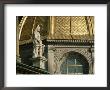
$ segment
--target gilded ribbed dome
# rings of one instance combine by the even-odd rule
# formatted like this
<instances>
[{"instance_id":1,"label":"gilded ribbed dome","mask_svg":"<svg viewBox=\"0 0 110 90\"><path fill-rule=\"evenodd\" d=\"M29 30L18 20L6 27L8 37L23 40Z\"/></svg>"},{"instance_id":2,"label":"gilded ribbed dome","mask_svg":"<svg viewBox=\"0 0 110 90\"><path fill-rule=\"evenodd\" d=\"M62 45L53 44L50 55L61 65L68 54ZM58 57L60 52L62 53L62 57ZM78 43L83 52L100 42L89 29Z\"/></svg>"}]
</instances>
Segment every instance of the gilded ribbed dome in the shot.
<instances>
[{"instance_id":1,"label":"gilded ribbed dome","mask_svg":"<svg viewBox=\"0 0 110 90\"><path fill-rule=\"evenodd\" d=\"M48 39L93 39L94 33L93 28L94 30L94 17L92 16L87 16L89 17L85 16L53 16L55 17L51 17L51 19L53 23L52 23L53 25L51 26L50 33L48 37Z\"/></svg>"},{"instance_id":2,"label":"gilded ribbed dome","mask_svg":"<svg viewBox=\"0 0 110 90\"><path fill-rule=\"evenodd\" d=\"M41 32L41 39L45 39L46 36L47 38L47 33L48 29L47 31L48 26L47 28L48 24L47 26L48 22L48 17L46 16L23 16L21 20L16 22L20 22L17 27L18 27L18 29L17 33L19 33L19 43L22 44L28 43L32 42L32 34L35 29L39 23L40 26L41 28L40 34Z\"/></svg>"},{"instance_id":3,"label":"gilded ribbed dome","mask_svg":"<svg viewBox=\"0 0 110 90\"><path fill-rule=\"evenodd\" d=\"M69 40L76 39L81 39L86 40L84 39L88 40L87 39L93 40L94 36L94 16L23 16L21 20L20 21L20 22L17 27L18 27L18 29L17 33L19 33L19 38L20 44L27 43L33 42L32 41L32 33L34 29L35 31L36 26L39 24L41 27L41 37L43 41L43 39L54 40L52 39L57 40L63 40L68 39L66 40L71 39Z\"/></svg>"}]
</instances>

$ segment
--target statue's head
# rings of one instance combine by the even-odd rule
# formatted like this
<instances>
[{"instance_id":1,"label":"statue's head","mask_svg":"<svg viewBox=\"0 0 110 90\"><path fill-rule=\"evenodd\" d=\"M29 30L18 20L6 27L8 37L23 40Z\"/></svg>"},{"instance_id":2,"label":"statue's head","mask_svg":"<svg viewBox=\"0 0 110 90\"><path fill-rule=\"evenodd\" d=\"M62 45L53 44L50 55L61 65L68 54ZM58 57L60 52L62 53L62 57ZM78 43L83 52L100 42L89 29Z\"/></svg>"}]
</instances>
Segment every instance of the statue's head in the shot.
<instances>
[{"instance_id":1,"label":"statue's head","mask_svg":"<svg viewBox=\"0 0 110 90\"><path fill-rule=\"evenodd\" d=\"M39 33L40 29L40 27L41 26L37 25L36 29Z\"/></svg>"}]
</instances>

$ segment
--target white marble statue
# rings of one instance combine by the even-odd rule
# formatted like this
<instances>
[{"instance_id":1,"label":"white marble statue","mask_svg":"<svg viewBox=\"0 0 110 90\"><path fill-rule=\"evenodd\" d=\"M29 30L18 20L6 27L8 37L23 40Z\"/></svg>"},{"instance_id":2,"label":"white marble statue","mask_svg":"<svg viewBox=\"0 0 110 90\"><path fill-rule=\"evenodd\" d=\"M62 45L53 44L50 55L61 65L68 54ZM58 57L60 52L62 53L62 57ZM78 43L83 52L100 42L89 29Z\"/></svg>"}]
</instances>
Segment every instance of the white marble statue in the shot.
<instances>
[{"instance_id":1,"label":"white marble statue","mask_svg":"<svg viewBox=\"0 0 110 90\"><path fill-rule=\"evenodd\" d=\"M33 58L40 57L42 57L42 41L40 35L40 26L38 25L33 33L33 47L34 45L33 50Z\"/></svg>"}]
</instances>

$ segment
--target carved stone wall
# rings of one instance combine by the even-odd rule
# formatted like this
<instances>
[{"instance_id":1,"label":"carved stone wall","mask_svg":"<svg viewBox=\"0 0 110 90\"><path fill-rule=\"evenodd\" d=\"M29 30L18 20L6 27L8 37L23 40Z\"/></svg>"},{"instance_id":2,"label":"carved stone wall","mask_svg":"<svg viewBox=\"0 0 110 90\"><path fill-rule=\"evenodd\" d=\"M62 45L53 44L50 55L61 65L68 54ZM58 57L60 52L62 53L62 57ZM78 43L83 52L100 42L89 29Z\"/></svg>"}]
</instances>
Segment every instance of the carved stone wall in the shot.
<instances>
[{"instance_id":1,"label":"carved stone wall","mask_svg":"<svg viewBox=\"0 0 110 90\"><path fill-rule=\"evenodd\" d=\"M63 62L66 58L66 53L73 51L78 53L82 55L86 58L88 63L89 63L90 68L89 73L93 73L93 64L92 66L93 61L93 57L95 57L92 55L94 54L89 51L90 47L91 46L85 47L80 47L76 46L78 47L71 46L67 47L68 46L55 46L49 45L48 48L48 64L49 62L48 66L51 70L50 71L50 73L54 74L52 73L56 74L60 74L60 67ZM52 56L53 55L55 56Z\"/></svg>"}]
</instances>

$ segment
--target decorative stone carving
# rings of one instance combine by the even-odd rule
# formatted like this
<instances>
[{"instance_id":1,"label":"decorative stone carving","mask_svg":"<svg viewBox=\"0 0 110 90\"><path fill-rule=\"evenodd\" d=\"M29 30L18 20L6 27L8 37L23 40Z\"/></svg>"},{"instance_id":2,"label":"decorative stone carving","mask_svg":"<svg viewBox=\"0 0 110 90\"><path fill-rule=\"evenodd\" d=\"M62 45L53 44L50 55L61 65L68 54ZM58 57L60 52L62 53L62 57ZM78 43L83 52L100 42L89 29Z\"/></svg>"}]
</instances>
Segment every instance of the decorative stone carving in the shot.
<instances>
[{"instance_id":1,"label":"decorative stone carving","mask_svg":"<svg viewBox=\"0 0 110 90\"><path fill-rule=\"evenodd\" d=\"M35 66L39 67L43 69L45 69L45 62L47 61L45 57L43 56L42 56L44 49L44 44L43 46L40 36L40 32L39 34L40 30L40 27L39 24L33 33L33 49L34 47L33 52L33 58L34 62L33 60L33 66Z\"/></svg>"},{"instance_id":2,"label":"decorative stone carving","mask_svg":"<svg viewBox=\"0 0 110 90\"><path fill-rule=\"evenodd\" d=\"M34 48L33 53L33 58L40 57L42 57L42 42L40 36L40 32L39 34L40 30L40 27L39 24L33 33L33 43L34 47L32 48Z\"/></svg>"},{"instance_id":3,"label":"decorative stone carving","mask_svg":"<svg viewBox=\"0 0 110 90\"><path fill-rule=\"evenodd\" d=\"M54 61L55 60L54 55L55 48L51 46L49 46L48 49L48 71L52 74L54 74L56 66L56 65Z\"/></svg>"},{"instance_id":4,"label":"decorative stone carving","mask_svg":"<svg viewBox=\"0 0 110 90\"><path fill-rule=\"evenodd\" d=\"M65 53L72 51L77 52L81 54L87 58L88 62L92 61L91 60L91 53L88 52L88 48L71 48L67 47L69 48L56 48L55 54L55 58L57 61L61 60L61 59Z\"/></svg>"},{"instance_id":5,"label":"decorative stone carving","mask_svg":"<svg viewBox=\"0 0 110 90\"><path fill-rule=\"evenodd\" d=\"M67 47L66 46L64 47L65 46L61 47L56 46L58 47L52 46L50 47L49 48L48 56L49 60L48 58L49 67L51 68L52 73L56 74L60 74L60 67L62 63L66 58L67 53L72 51L77 52L81 54L86 58L88 63L89 63L90 69L90 73L93 73L93 69L92 71L93 65L90 64L94 61L93 60L91 57L92 57L90 52L88 50L89 47L84 47L86 48L82 47L83 48L79 47L81 48L75 47ZM53 66L54 65L57 67L53 68Z\"/></svg>"}]
</instances>

